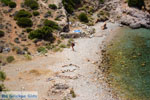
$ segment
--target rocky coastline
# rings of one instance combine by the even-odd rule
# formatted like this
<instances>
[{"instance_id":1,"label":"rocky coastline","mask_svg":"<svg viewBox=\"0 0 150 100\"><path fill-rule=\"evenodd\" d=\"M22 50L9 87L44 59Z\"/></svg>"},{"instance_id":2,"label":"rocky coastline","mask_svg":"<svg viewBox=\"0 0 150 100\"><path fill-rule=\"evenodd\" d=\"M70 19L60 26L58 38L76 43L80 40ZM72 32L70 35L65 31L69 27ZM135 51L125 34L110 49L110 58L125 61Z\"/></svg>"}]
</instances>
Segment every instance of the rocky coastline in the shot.
<instances>
[{"instance_id":1,"label":"rocky coastline","mask_svg":"<svg viewBox=\"0 0 150 100\"><path fill-rule=\"evenodd\" d=\"M125 10L127 9L123 10L122 14L123 13L124 14L121 19L120 22L121 24L126 25L133 29L141 28L145 28L150 29L150 14L148 12L144 12L144 11L133 8L131 9Z\"/></svg>"}]
</instances>

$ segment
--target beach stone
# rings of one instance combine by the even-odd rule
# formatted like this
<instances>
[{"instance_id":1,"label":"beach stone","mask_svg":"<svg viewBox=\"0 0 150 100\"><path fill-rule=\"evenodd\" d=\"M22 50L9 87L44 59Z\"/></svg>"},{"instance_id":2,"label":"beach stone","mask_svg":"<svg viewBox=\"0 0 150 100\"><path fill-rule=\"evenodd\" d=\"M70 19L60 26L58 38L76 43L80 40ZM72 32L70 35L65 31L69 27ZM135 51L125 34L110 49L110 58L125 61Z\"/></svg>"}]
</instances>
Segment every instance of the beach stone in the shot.
<instances>
[{"instance_id":1,"label":"beach stone","mask_svg":"<svg viewBox=\"0 0 150 100\"><path fill-rule=\"evenodd\" d=\"M8 53L12 50L8 47L7 47L3 49L3 53Z\"/></svg>"},{"instance_id":2,"label":"beach stone","mask_svg":"<svg viewBox=\"0 0 150 100\"><path fill-rule=\"evenodd\" d=\"M60 83L56 84L54 86L55 89L68 89L70 87L68 85Z\"/></svg>"}]
</instances>

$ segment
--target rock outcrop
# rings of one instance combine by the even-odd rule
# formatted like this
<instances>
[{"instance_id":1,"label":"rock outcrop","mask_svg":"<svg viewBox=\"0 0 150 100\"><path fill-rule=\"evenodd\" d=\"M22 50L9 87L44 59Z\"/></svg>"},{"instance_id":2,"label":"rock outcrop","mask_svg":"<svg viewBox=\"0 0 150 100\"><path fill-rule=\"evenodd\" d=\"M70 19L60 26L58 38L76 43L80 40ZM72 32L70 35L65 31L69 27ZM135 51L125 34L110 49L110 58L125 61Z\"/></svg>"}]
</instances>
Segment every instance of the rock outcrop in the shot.
<instances>
[{"instance_id":1,"label":"rock outcrop","mask_svg":"<svg viewBox=\"0 0 150 100\"><path fill-rule=\"evenodd\" d=\"M144 12L144 11L133 8L131 9L125 10L123 11L124 15L122 16L121 21L120 19L121 24L127 25L134 29L137 28L143 27L146 28L150 28L150 14L148 12Z\"/></svg>"}]
</instances>

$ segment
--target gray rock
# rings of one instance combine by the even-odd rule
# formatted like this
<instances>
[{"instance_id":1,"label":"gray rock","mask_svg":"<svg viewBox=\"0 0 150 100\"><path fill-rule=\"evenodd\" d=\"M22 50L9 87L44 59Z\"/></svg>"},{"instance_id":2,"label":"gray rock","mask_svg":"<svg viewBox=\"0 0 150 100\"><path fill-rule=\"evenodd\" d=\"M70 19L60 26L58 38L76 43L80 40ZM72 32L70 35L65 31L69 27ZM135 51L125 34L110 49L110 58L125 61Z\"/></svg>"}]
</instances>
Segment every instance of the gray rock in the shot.
<instances>
[{"instance_id":1,"label":"gray rock","mask_svg":"<svg viewBox=\"0 0 150 100\"><path fill-rule=\"evenodd\" d=\"M121 21L120 19L121 24L129 26L134 29L137 28L143 27L146 28L150 28L150 23L149 25L150 19L150 14L146 12L141 11L143 10L137 10L139 9L131 8L133 9L129 9L125 11L127 15L122 16Z\"/></svg>"},{"instance_id":2,"label":"gray rock","mask_svg":"<svg viewBox=\"0 0 150 100\"><path fill-rule=\"evenodd\" d=\"M64 90L62 89L68 89L69 87L69 86L65 84L59 83L60 84L56 84L55 83L54 88L59 90L60 89Z\"/></svg>"},{"instance_id":3,"label":"gray rock","mask_svg":"<svg viewBox=\"0 0 150 100\"><path fill-rule=\"evenodd\" d=\"M7 47L3 49L3 53L8 53L12 50L8 47Z\"/></svg>"},{"instance_id":4,"label":"gray rock","mask_svg":"<svg viewBox=\"0 0 150 100\"><path fill-rule=\"evenodd\" d=\"M130 26L132 29L136 29L141 27L141 24L139 23L131 23Z\"/></svg>"},{"instance_id":5,"label":"gray rock","mask_svg":"<svg viewBox=\"0 0 150 100\"><path fill-rule=\"evenodd\" d=\"M128 18L122 18L120 22L121 24L125 25L129 25L131 23L126 19Z\"/></svg>"}]
</instances>

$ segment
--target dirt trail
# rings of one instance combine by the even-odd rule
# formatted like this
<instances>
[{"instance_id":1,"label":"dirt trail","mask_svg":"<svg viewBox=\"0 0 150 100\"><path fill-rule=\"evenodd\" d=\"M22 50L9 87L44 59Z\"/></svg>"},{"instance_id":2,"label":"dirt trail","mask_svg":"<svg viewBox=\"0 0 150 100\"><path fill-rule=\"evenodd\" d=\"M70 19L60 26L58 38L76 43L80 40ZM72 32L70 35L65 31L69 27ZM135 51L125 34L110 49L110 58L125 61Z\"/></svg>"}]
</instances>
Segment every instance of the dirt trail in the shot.
<instances>
[{"instance_id":1,"label":"dirt trail","mask_svg":"<svg viewBox=\"0 0 150 100\"><path fill-rule=\"evenodd\" d=\"M39 96L39 100L61 100L65 97L69 97L68 92L72 87L76 95L76 98L70 98L73 100L114 100L109 92L107 92L108 89L105 84L103 80L104 77L98 69L97 63L100 59L100 57L98 53L100 52L100 47L105 39L108 33L109 33L118 26L115 25L117 24L108 24L108 29L104 31L101 30L100 27L102 25L101 23L94 26L95 29L96 27L96 32L92 38L84 38L76 39L75 42L76 42L75 51L72 51L70 47L70 49L64 49L64 51L53 54L50 54L46 57L34 57L37 58L30 61L24 61L13 64L8 65L3 67L2 69L7 73L7 79L5 82L6 87L10 90L27 91L38 91ZM60 83L69 86L69 89L65 89L62 89L61 92L57 90L53 90L55 85Z\"/></svg>"}]
</instances>

